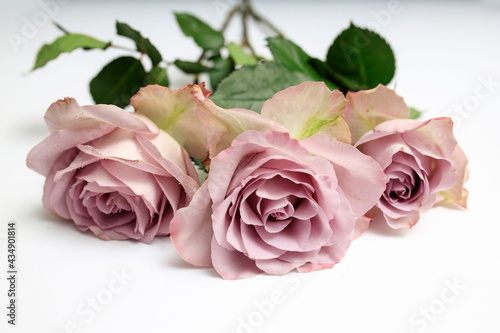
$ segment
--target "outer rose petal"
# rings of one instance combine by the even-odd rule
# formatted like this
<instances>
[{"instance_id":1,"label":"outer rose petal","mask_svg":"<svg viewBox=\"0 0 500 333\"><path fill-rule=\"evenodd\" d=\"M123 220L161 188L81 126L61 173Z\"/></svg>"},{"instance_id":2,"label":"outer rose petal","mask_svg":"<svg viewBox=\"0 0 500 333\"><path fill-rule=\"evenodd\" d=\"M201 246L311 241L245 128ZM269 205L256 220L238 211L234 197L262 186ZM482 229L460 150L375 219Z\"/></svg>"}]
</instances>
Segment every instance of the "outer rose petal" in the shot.
<instances>
[{"instance_id":1,"label":"outer rose petal","mask_svg":"<svg viewBox=\"0 0 500 333\"><path fill-rule=\"evenodd\" d=\"M304 82L297 86L291 87L277 93L270 99L264 103L261 114L285 126L289 131L291 137L301 140L316 134L328 134L343 142L351 143L351 136L347 125L343 118L343 111L347 102L343 95L340 91L330 91L324 82Z\"/></svg>"},{"instance_id":2,"label":"outer rose petal","mask_svg":"<svg viewBox=\"0 0 500 333\"><path fill-rule=\"evenodd\" d=\"M212 93L205 89L204 83L197 85L188 85L178 90L176 90L157 85L152 85L141 88L137 94L131 98L131 104L137 113L142 114L149 118L160 128L167 132L181 144L186 149L190 156L197 158L201 158L205 157L207 151L206 146L206 130L197 113L198 100L204 100Z\"/></svg>"},{"instance_id":3,"label":"outer rose petal","mask_svg":"<svg viewBox=\"0 0 500 333\"><path fill-rule=\"evenodd\" d=\"M221 108L209 100L199 103L199 114L205 125L207 132L207 139L210 158L214 158L221 151L231 146L232 141L240 134L248 130L257 130L263 132L271 130L287 132L287 129L281 125L253 111L242 109L225 109Z\"/></svg>"},{"instance_id":4,"label":"outer rose petal","mask_svg":"<svg viewBox=\"0 0 500 333\"><path fill-rule=\"evenodd\" d=\"M453 134L453 123L451 118L445 117L435 118L422 122L419 127L414 130L407 130L403 135L403 137L408 144L423 154L434 158L447 157L451 156L457 144L457 142ZM380 125L376 130L384 130L385 126L396 123L401 123L401 120L395 120Z\"/></svg>"},{"instance_id":5,"label":"outer rose petal","mask_svg":"<svg viewBox=\"0 0 500 333\"><path fill-rule=\"evenodd\" d=\"M392 161L392 156L398 151L402 149L410 154L411 148L415 149L420 153L435 158L445 158L450 157L456 145L456 141L452 132L452 123L450 118L434 118L424 121L420 121L409 119L400 119L387 121L378 125L371 131L367 133L360 138L355 145L360 150L369 155L374 157L383 168L387 167ZM417 130L417 134L411 133ZM384 144L379 144L379 142L384 142Z\"/></svg>"},{"instance_id":6,"label":"outer rose petal","mask_svg":"<svg viewBox=\"0 0 500 333\"><path fill-rule=\"evenodd\" d=\"M366 216L360 216L356 222L356 223L353 236L353 240L357 239L359 237L367 230L368 230L370 224L373 219Z\"/></svg>"},{"instance_id":7,"label":"outer rose petal","mask_svg":"<svg viewBox=\"0 0 500 333\"><path fill-rule=\"evenodd\" d=\"M63 129L67 129L93 127L98 127L104 129L109 125L125 129L136 132L154 134L158 133L158 128L149 125L129 112L123 112L123 110L113 105L81 106L72 98L67 98L57 101L52 104L46 112L44 117L48 128L51 133Z\"/></svg>"},{"instance_id":8,"label":"outer rose petal","mask_svg":"<svg viewBox=\"0 0 500 333\"><path fill-rule=\"evenodd\" d=\"M369 156L363 154L357 149L350 145L338 141L327 135L316 135L300 141L300 144L304 147L312 154L320 156L331 162L334 168L339 184L351 205L353 211L357 217L361 216L374 206L384 191L386 178L383 171L378 163Z\"/></svg>"},{"instance_id":9,"label":"outer rose petal","mask_svg":"<svg viewBox=\"0 0 500 333\"><path fill-rule=\"evenodd\" d=\"M446 201L455 204L459 205L460 207L467 208L468 191L464 188L464 184L468 178L468 172L467 165L468 161L466 156L461 147L457 145L452 155L452 157L456 164L457 168L458 179L455 185L451 189L438 193L439 201Z\"/></svg>"},{"instance_id":10,"label":"outer rose petal","mask_svg":"<svg viewBox=\"0 0 500 333\"><path fill-rule=\"evenodd\" d=\"M174 245L183 259L194 265L201 266L212 266L211 251L211 241L213 236L213 232L211 219L212 211L212 201L209 196L207 182L205 182L199 190L195 194L190 205L177 211L170 225L171 238Z\"/></svg>"},{"instance_id":11,"label":"outer rose petal","mask_svg":"<svg viewBox=\"0 0 500 333\"><path fill-rule=\"evenodd\" d=\"M65 203L65 198L70 186L72 185L72 180L74 172L62 175L56 182L54 180L57 170L67 168L68 166L78 153L77 149L73 149L60 156L54 163L55 167L50 169L46 175L47 179L44 185L43 198L42 196L43 207L53 215L60 218L67 219L71 219L71 216Z\"/></svg>"},{"instance_id":12,"label":"outer rose petal","mask_svg":"<svg viewBox=\"0 0 500 333\"><path fill-rule=\"evenodd\" d=\"M420 214L418 210L414 210L407 215L403 217L399 218L396 219L392 218L386 214L384 214L384 216L388 225L392 228L395 229L403 228L410 229L417 223L420 217Z\"/></svg>"},{"instance_id":13,"label":"outer rose petal","mask_svg":"<svg viewBox=\"0 0 500 333\"><path fill-rule=\"evenodd\" d=\"M183 186L190 200L199 187L197 171L185 151L165 132L160 132L160 134L154 139L150 141L146 140L139 136L137 139L142 146L150 155L160 165ZM166 146L170 146L167 150Z\"/></svg>"},{"instance_id":14,"label":"outer rose petal","mask_svg":"<svg viewBox=\"0 0 500 333\"><path fill-rule=\"evenodd\" d=\"M45 116L46 123L52 135L33 148L29 154L27 160L28 167L41 174L47 176L52 165L59 157L63 152L80 144L86 143L102 137L114 130L118 127L124 129L135 132L151 137L159 133L159 129L147 118L142 118L111 105L85 106L81 106L72 98L66 98L53 103L47 110Z\"/></svg>"},{"instance_id":15,"label":"outer rose petal","mask_svg":"<svg viewBox=\"0 0 500 333\"><path fill-rule=\"evenodd\" d=\"M284 261L276 262L276 259L271 259L267 260L256 260L255 263L257 267L268 274L275 275L283 275L288 273L294 269L297 269L305 264L301 262L288 262Z\"/></svg>"},{"instance_id":16,"label":"outer rose petal","mask_svg":"<svg viewBox=\"0 0 500 333\"><path fill-rule=\"evenodd\" d=\"M101 128L84 128L64 130L60 130L52 134L33 148L28 154L26 162L28 167L44 176L48 175L52 166L61 155L66 151L73 148L78 145L97 139L110 132L114 129L113 127Z\"/></svg>"},{"instance_id":17,"label":"outer rose petal","mask_svg":"<svg viewBox=\"0 0 500 333\"><path fill-rule=\"evenodd\" d=\"M352 135L352 142L356 143L362 135L370 131L377 125L385 121L393 119L405 119L409 117L410 111L402 97L398 96L395 91L379 84L376 88L369 90L352 93L350 92L346 95L348 102L345 111L345 119L348 125Z\"/></svg>"},{"instance_id":18,"label":"outer rose petal","mask_svg":"<svg viewBox=\"0 0 500 333\"><path fill-rule=\"evenodd\" d=\"M214 237L212 240L212 260L213 266L216 270L224 279L232 280L253 277L263 272L255 265L255 261L248 258L240 252L236 251L230 251L218 244Z\"/></svg>"},{"instance_id":19,"label":"outer rose petal","mask_svg":"<svg viewBox=\"0 0 500 333\"><path fill-rule=\"evenodd\" d=\"M371 209L364 215L358 218L357 222L356 223L353 236L353 240L357 239L359 237L367 230L368 230L370 223L373 221L379 210L376 206Z\"/></svg>"},{"instance_id":20,"label":"outer rose petal","mask_svg":"<svg viewBox=\"0 0 500 333\"><path fill-rule=\"evenodd\" d=\"M297 271L300 273L307 273L320 270L329 269L334 268L332 267L336 265L336 263L326 264L319 264L307 263L302 266L297 268Z\"/></svg>"}]
</instances>

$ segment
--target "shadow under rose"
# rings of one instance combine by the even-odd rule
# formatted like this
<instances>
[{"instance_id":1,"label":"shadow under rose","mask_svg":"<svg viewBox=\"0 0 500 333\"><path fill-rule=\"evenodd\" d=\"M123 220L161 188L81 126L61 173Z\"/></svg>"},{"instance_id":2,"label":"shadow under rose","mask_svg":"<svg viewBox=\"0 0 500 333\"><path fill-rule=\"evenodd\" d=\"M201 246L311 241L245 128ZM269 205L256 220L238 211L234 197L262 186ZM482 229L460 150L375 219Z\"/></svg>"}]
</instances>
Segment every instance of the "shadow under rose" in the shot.
<instances>
[{"instance_id":1,"label":"shadow under rose","mask_svg":"<svg viewBox=\"0 0 500 333\"><path fill-rule=\"evenodd\" d=\"M167 244L168 252L172 254L167 258L166 262L166 266L170 269L176 269L185 270L189 269L192 270L196 270L204 273L205 275L219 279L222 277L217 273L213 267L202 267L193 265L187 262L180 257L176 252L177 252L171 240L169 238Z\"/></svg>"},{"instance_id":2,"label":"shadow under rose","mask_svg":"<svg viewBox=\"0 0 500 333\"><path fill-rule=\"evenodd\" d=\"M57 232L70 233L74 233L76 237L81 237L88 241L107 242L111 243L116 242L128 242L132 243L143 244L134 240L126 239L128 240L108 240L97 237L96 235L89 230L85 231L81 231L72 220L67 220L57 217L46 211L42 206L38 206L33 208L32 216L37 220L37 223L41 223L46 224L44 228L49 235L55 230L50 228L57 228Z\"/></svg>"},{"instance_id":3,"label":"shadow under rose","mask_svg":"<svg viewBox=\"0 0 500 333\"><path fill-rule=\"evenodd\" d=\"M49 227L55 227L59 229L64 229L64 231L68 231L77 233L81 235L84 235L89 237L96 238L91 232L83 232L79 230L76 226L73 221L69 220L62 219L51 214L47 211L41 206L37 206L39 207L33 208L33 216L37 219L37 223L42 223Z\"/></svg>"},{"instance_id":4,"label":"shadow under rose","mask_svg":"<svg viewBox=\"0 0 500 333\"><path fill-rule=\"evenodd\" d=\"M37 223L43 223L47 225L53 226L57 226L57 228L64 228L67 230L72 229L77 232L81 234L86 234L83 232L79 231L75 225L72 221L62 219L55 216L51 214L40 205L32 208L32 215L37 221Z\"/></svg>"}]
</instances>

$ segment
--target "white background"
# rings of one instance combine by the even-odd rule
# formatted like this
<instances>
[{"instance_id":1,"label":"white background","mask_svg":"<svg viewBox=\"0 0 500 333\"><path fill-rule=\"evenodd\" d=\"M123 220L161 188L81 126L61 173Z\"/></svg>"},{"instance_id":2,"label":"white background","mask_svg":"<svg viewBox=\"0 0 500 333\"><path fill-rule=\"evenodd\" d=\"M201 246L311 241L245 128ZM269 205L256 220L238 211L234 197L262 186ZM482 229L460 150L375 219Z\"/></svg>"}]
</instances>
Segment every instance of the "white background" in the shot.
<instances>
[{"instance_id":1,"label":"white background","mask_svg":"<svg viewBox=\"0 0 500 333\"><path fill-rule=\"evenodd\" d=\"M333 269L304 275L290 274L284 277L262 276L240 281L224 281L211 269L192 267L180 259L168 238L158 239L149 245L126 241L104 241L78 231L71 223L58 220L43 210L41 203L44 178L24 166L29 149L48 135L42 117L51 102L66 96L75 97L80 104L92 104L87 82L109 61L123 52L77 51L62 56L45 67L27 75L42 44L52 41L61 34L49 23L43 24L16 49L9 42L8 33L22 34L23 25L44 11L37 1L1 1L0 10L0 137L0 332L19 332L381 332L385 333L442 332L500 332L500 240L498 159L500 135L500 6L490 2L437 2L400 1L396 11L388 2L278 1L256 1L256 7L310 54L323 59L334 37L352 21L357 25L372 27L383 35L394 49L397 62L397 73L391 85L412 106L423 110L425 118L448 115L456 121L455 132L470 161L470 179L467 186L471 193L467 211L439 207L424 215L413 230L394 230L376 223L364 236L353 243L343 261ZM152 40L167 60L194 60L200 55L192 40L183 37L174 20L172 11L190 11L218 28L231 0L142 2L124 1L89 2L70 0L59 6L52 18L71 31L87 33L103 40L112 40L122 45L133 46L130 41L114 36L115 19L127 22ZM6 224L14 219L18 225L18 326L7 325ZM252 41L259 52L266 54L264 36L259 30L251 29ZM188 83L190 79L172 68L169 72L175 88ZM239 40L239 24L231 25L230 40ZM115 278L120 273L134 278L123 282Z\"/></svg>"}]
</instances>

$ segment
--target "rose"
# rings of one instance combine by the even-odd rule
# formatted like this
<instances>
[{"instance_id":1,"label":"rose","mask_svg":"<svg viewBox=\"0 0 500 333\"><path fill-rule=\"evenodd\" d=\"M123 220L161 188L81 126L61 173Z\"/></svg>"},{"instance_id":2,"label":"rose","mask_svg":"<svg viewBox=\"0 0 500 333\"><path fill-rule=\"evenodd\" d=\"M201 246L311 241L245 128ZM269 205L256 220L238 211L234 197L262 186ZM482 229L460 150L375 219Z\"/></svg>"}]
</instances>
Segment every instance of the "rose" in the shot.
<instances>
[{"instance_id":1,"label":"rose","mask_svg":"<svg viewBox=\"0 0 500 333\"><path fill-rule=\"evenodd\" d=\"M231 279L248 277L263 272L281 275L295 269L300 272L305 272L333 267L343 257L351 242L356 219L373 205L383 189L384 177L382 171L371 158L363 155L350 145L339 142L327 135L316 135L299 142L286 133L276 132L265 134L255 131L246 131L234 140L231 147L218 154L211 163L209 176L188 207L178 211L172 223L172 240L182 256L187 260L197 265L212 265L224 278Z\"/></svg>"},{"instance_id":2,"label":"rose","mask_svg":"<svg viewBox=\"0 0 500 333\"><path fill-rule=\"evenodd\" d=\"M351 241L356 220L374 205L384 189L385 177L377 163L349 144L338 141L329 134L335 133L341 139L351 138L341 116L345 101L340 92L331 92L322 84L309 82L279 92L264 104L261 115L242 109L226 110L219 108L209 101L204 101L199 111L207 129L207 137L211 160L209 176L188 207L178 210L171 224L171 238L180 255L190 263L202 266L213 266L226 280L249 277L263 272L281 275L295 269L301 273L333 267L344 255Z\"/></svg>"},{"instance_id":3,"label":"rose","mask_svg":"<svg viewBox=\"0 0 500 333\"><path fill-rule=\"evenodd\" d=\"M43 198L43 206L55 216L73 221L81 231L90 230L99 237L105 239L134 239L149 243L157 235L168 235L170 222L174 214L178 209L187 205L198 187L196 172L186 153L173 138L159 129L147 118L110 105L86 106L80 107L74 99L66 98L51 105L44 118L51 133L49 137L32 149L27 158L27 165L46 177Z\"/></svg>"},{"instance_id":4,"label":"rose","mask_svg":"<svg viewBox=\"0 0 500 333\"><path fill-rule=\"evenodd\" d=\"M348 103L345 109L345 118L351 132L354 145L363 152L371 156L382 166L387 176L387 188L376 206L358 220L356 228L356 237L363 233L380 210L387 223L394 228L410 228L418 222L420 214L428 210L437 202L446 201L465 207L468 193L463 187L467 174L467 159L453 136L451 119L447 118L438 118L423 122L409 119L410 111L403 99L392 90L380 84L374 89L347 94Z\"/></svg>"},{"instance_id":5,"label":"rose","mask_svg":"<svg viewBox=\"0 0 500 333\"><path fill-rule=\"evenodd\" d=\"M466 194L463 189L467 159L463 153L453 135L452 128L453 123L450 118L436 118L425 121L405 119L390 120L377 125L373 130L362 136L356 144L360 151L374 158L381 166L387 177L386 190L376 205L383 215L389 226L393 228L411 228L418 222L420 214L426 212L435 205L439 197L446 197L446 193L455 194L456 201L465 206Z\"/></svg>"}]
</instances>

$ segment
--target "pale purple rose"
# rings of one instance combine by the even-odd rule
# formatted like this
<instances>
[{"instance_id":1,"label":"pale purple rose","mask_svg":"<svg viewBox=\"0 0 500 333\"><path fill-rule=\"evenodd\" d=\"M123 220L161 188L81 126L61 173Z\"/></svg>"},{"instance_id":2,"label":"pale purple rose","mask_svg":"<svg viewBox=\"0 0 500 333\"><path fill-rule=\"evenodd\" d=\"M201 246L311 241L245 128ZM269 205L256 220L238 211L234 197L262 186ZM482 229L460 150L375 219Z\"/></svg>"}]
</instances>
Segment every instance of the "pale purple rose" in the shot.
<instances>
[{"instance_id":1,"label":"pale purple rose","mask_svg":"<svg viewBox=\"0 0 500 333\"><path fill-rule=\"evenodd\" d=\"M170 231L170 222L174 214L178 209L188 205L198 187L197 174L184 149L171 137L144 116L131 113L111 105L79 106L74 99L66 98L51 105L44 117L51 135L31 150L27 159L27 166L46 177L43 198L43 207L56 216L63 219L72 220L81 231L89 230L102 239L133 239L148 243L157 235L168 235Z\"/></svg>"},{"instance_id":2,"label":"pale purple rose","mask_svg":"<svg viewBox=\"0 0 500 333\"><path fill-rule=\"evenodd\" d=\"M453 200L465 206L466 192L462 187L466 177L466 168L467 160L454 137L452 130L453 121L449 118L436 118L425 121L421 121L406 119L401 119L386 121L375 126L373 130L362 136L356 144L360 151L376 160L384 171L387 177L386 190L376 205L391 228L412 228L418 221L421 213L426 212L436 204L439 199L447 199Z\"/></svg>"},{"instance_id":3,"label":"pale purple rose","mask_svg":"<svg viewBox=\"0 0 500 333\"><path fill-rule=\"evenodd\" d=\"M171 238L182 257L193 264L203 266L213 266L224 279L236 279L250 277L263 272L275 275L281 275L295 269L300 272L308 272L332 267L341 260L351 243L356 220L375 204L383 191L385 179L382 171L375 161L348 144L335 140L332 136L320 134L297 141L284 132L263 133L255 130L248 130L236 137L229 148L223 150L211 160L209 177L194 197L190 205L177 212L171 225L172 231Z\"/></svg>"},{"instance_id":4,"label":"pale purple rose","mask_svg":"<svg viewBox=\"0 0 500 333\"><path fill-rule=\"evenodd\" d=\"M171 237L175 247L186 261L199 266L213 266L224 279L236 279L250 277L263 272L279 276L293 270L303 272L331 268L343 257L351 242L357 219L368 211L376 202L384 190L385 176L379 165L371 158L361 153L350 144L351 138L348 127L343 118L343 111L347 102L340 91L330 91L323 82L306 82L277 93L264 104L260 114L244 109L222 109L207 99L200 99L198 113L207 131L209 175L188 206L178 211L171 223Z\"/></svg>"}]
</instances>

